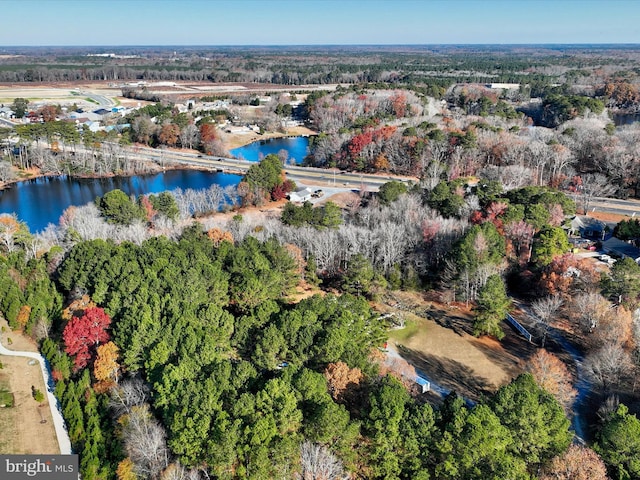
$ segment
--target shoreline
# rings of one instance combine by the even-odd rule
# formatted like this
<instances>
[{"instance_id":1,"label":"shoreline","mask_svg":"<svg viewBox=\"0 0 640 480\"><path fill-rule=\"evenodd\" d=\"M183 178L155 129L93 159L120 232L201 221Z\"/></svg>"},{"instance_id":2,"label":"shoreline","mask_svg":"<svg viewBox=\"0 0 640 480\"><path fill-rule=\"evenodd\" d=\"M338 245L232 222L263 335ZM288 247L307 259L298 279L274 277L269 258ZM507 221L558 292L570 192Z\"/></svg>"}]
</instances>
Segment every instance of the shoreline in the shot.
<instances>
[{"instance_id":1,"label":"shoreline","mask_svg":"<svg viewBox=\"0 0 640 480\"><path fill-rule=\"evenodd\" d=\"M0 192L5 190L16 184L41 178L66 176L78 179L93 179L119 177L129 177L134 176L160 173L169 170L191 170L212 171L216 168L199 167L186 165L173 165L162 167L151 161L147 161L144 166L151 167L147 170L127 173L108 173L100 175L72 175L64 173L43 173L38 169L32 169L22 172L27 172L29 176L19 175L13 180L6 182L0 182ZM258 134L245 135L239 134L230 134L222 133L221 138L227 151L245 146L258 141L268 140L280 138L299 137L305 137L318 135L318 133L305 127L293 127L287 133L279 132L268 132L262 135ZM183 152L187 151L195 154L200 152L194 149L187 149L175 148L170 151Z\"/></svg>"}]
</instances>

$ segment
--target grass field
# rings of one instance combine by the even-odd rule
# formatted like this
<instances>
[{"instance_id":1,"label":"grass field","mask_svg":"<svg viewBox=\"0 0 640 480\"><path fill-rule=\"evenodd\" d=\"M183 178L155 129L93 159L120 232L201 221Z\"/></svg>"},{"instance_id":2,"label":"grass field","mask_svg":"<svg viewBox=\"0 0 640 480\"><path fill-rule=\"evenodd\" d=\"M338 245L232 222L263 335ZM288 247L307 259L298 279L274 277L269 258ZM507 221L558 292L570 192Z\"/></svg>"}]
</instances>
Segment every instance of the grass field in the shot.
<instances>
[{"instance_id":1,"label":"grass field","mask_svg":"<svg viewBox=\"0 0 640 480\"><path fill-rule=\"evenodd\" d=\"M455 391L467 398L478 400L484 395L492 393L501 386L509 382L523 371L526 361L533 352L532 347L507 327L503 326L507 335L501 343L490 337L475 338L471 335L472 327L472 316L470 312L457 306L452 306L426 301L416 294L401 299L402 311L398 311L406 320L405 328L392 330L389 334L389 342L394 345L401 356L430 379L448 390Z\"/></svg>"},{"instance_id":2,"label":"grass field","mask_svg":"<svg viewBox=\"0 0 640 480\"><path fill-rule=\"evenodd\" d=\"M12 393L10 393L8 375L1 370L0 371L0 405L7 405L3 408L0 408L0 437L0 453L7 453L11 451L11 444L12 432L15 432L15 416L13 410L14 398Z\"/></svg>"}]
</instances>

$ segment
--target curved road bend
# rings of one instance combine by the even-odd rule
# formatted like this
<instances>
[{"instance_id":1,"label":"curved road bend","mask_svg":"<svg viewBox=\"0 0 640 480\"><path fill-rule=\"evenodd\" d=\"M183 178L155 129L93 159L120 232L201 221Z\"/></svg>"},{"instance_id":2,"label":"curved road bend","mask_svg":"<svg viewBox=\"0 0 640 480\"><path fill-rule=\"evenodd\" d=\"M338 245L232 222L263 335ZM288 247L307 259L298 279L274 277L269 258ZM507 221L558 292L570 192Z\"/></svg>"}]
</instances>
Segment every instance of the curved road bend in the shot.
<instances>
[{"instance_id":1,"label":"curved road bend","mask_svg":"<svg viewBox=\"0 0 640 480\"><path fill-rule=\"evenodd\" d=\"M0 341L0 355L12 356L30 358L39 362L43 376L44 381L47 388L47 397L50 408L54 426L61 454L72 454L71 444L70 440L57 398L53 394L54 383L51 377L48 363L41 354L32 352L20 351L14 351L6 349Z\"/></svg>"}]
</instances>

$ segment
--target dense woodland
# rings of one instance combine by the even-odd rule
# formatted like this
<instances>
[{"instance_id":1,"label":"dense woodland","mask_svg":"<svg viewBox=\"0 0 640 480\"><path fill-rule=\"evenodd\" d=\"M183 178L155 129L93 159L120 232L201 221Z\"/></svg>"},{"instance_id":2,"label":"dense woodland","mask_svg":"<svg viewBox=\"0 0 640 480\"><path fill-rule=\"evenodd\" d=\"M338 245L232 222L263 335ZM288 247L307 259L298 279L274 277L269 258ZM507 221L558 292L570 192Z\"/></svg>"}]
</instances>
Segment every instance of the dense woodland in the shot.
<instances>
[{"instance_id":1,"label":"dense woodland","mask_svg":"<svg viewBox=\"0 0 640 480\"><path fill-rule=\"evenodd\" d=\"M370 478L553 478L576 462L594 478L605 478L605 463L612 476L629 473L634 479L639 422L618 399L634 370L637 329L622 304L613 313L607 299L623 296L626 307L636 306L640 287L640 266L619 261L603 279L586 264L566 256L567 236L557 225L576 208L572 200L556 190L534 186L505 192L496 180L473 186L460 182L442 182L432 191L390 182L379 195L346 212L326 213L334 207L287 206L280 219L248 221L239 216L221 223L214 216L186 227L177 197L170 193L133 199L116 190L95 201L95 205L70 210L61 224L34 238L15 218L3 216L2 311L11 324L40 340L56 380L56 390L85 478L341 478L352 473ZM572 400L571 376L555 356L543 349L530 363L538 366L492 394L471 400L452 394L440 405L427 404L413 391L411 378L384 367L379 356L389 326L367 301L397 288L439 292L477 304L473 332L503 338L501 322L511 303L505 291L530 297L543 333L552 326L563 301L580 313L570 319L588 340L586 361L604 405L600 422L593 424L593 450L569 445L574 434L569 429ZM273 173L276 157L272 155L245 177L255 193L270 196L282 175ZM300 281L334 291L294 303L291 294ZM563 276L569 267L583 271L579 277ZM618 365L627 368L611 369L612 352Z\"/></svg>"},{"instance_id":2,"label":"dense woodland","mask_svg":"<svg viewBox=\"0 0 640 480\"><path fill-rule=\"evenodd\" d=\"M11 54L0 62L0 82L49 82L99 80L108 81L147 80L272 83L288 85L312 84L386 82L397 84L424 84L433 95L454 83L487 82L529 83L542 80L550 83L593 84L619 72L637 74L639 55L636 46L477 46L353 46L245 47L106 47L50 47L46 48L22 47L5 48L2 53ZM114 57L99 57L94 54L114 54Z\"/></svg>"},{"instance_id":3,"label":"dense woodland","mask_svg":"<svg viewBox=\"0 0 640 480\"><path fill-rule=\"evenodd\" d=\"M636 109L639 100L633 70L616 76L618 61L634 62L634 49L574 51L527 52L525 57L495 48L482 57L475 52L454 52L437 60L416 52L365 51L346 60L343 75L353 75L353 86L307 95L302 114L317 130L306 163L355 171L411 174L416 182L389 181L375 194L363 192L345 204L285 204L279 217L217 215L218 211L282 201L295 186L282 172L283 159L271 154L251 168L237 188L169 192L132 198L120 191L109 192L89 205L69 208L57 224L34 236L15 216L0 215L0 311L13 327L35 338L50 361L62 410L85 479L428 479L627 479L640 478L640 408L635 387L640 365L640 324L633 313L640 304L640 266L627 258L602 271L572 253L565 224L597 195L637 196L640 157L637 125L616 127L607 114L612 108ZM472 308L471 334L501 339L510 334L503 321L517 299L540 346L521 375L499 389L464 398L454 393L436 402L416 392L411 369L388 369L382 350L392 323L375 309L375 304L394 290L408 290ZM211 150L220 147L215 131L216 116L233 117L233 111L207 113L199 125L196 113L181 114L166 100L126 117L130 129L108 137L78 132L53 119L17 130L23 145L1 173L34 165L48 172L77 174L136 171L125 150L130 143ZM521 72L546 74L542 81L514 91L490 89L483 85L440 85L438 91L385 78L385 85L355 84L362 66L375 62L384 73L399 53L407 75L418 75L427 60L442 75L464 57L468 71L489 73L500 64L501 79L519 82ZM245 58L247 72L271 74L307 51L284 55L267 49ZM559 337L580 354L590 403L578 403L577 376ZM631 220L620 223L613 233L626 241L640 238L640 222ZM574 441L571 418L583 420L585 446ZM289 115L278 97L263 108L271 115ZM300 66L295 83L320 73ZM68 63L116 61L74 55ZM299 300L295 287L313 288L314 296ZM232 50L218 65L241 62ZM20 68L6 67L1 74L19 74ZM562 78L562 86L551 86L553 74ZM88 149L71 154L80 142Z\"/></svg>"}]
</instances>

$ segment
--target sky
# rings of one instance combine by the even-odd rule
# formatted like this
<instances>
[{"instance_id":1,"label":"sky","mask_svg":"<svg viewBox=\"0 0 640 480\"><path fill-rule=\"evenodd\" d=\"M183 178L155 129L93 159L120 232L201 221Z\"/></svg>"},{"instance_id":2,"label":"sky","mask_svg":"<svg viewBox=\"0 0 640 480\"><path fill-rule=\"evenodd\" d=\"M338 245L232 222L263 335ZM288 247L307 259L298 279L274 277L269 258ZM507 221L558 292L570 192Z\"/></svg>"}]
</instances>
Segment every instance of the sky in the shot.
<instances>
[{"instance_id":1,"label":"sky","mask_svg":"<svg viewBox=\"0 0 640 480\"><path fill-rule=\"evenodd\" d=\"M99 45L353 45L408 44L515 44L574 43L640 43L640 0L0 0L0 46Z\"/></svg>"}]
</instances>

